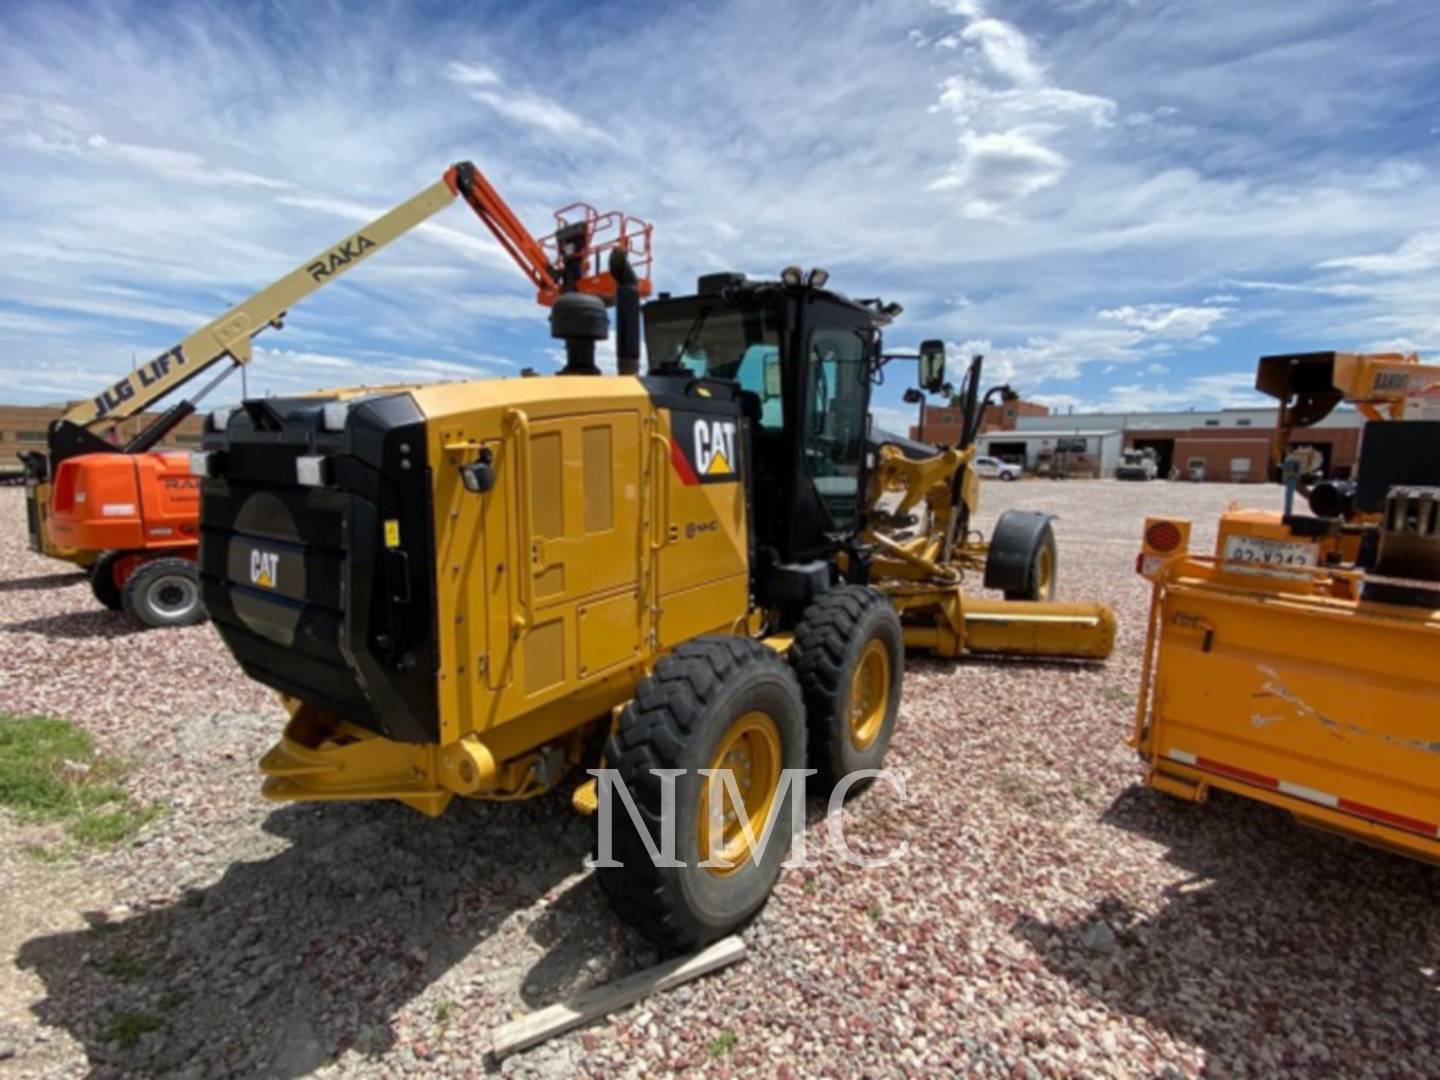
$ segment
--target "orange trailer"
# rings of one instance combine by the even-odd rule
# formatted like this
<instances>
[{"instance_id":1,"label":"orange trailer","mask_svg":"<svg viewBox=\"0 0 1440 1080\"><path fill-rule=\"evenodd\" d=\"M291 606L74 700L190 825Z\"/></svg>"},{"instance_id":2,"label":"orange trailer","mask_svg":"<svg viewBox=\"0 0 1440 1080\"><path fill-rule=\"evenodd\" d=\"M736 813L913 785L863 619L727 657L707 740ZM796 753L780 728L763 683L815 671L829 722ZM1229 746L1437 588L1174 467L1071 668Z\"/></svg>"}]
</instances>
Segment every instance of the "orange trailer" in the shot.
<instances>
[{"instance_id":1,"label":"orange trailer","mask_svg":"<svg viewBox=\"0 0 1440 1080\"><path fill-rule=\"evenodd\" d=\"M1440 862L1440 670L1433 663L1440 647L1440 423L1433 403L1440 367L1420 364L1415 356L1312 353L1262 358L1257 388L1283 402L1275 438L1277 472L1287 487L1283 513L1233 508L1222 514L1213 551L1192 550L1190 522L1168 516L1148 518L1136 568L1154 587L1132 744L1141 754L1150 787L1198 803L1217 788L1284 808L1307 824L1430 861ZM1318 454L1290 447L1292 429L1313 425L1342 400L1352 401L1367 418L1356 480L1328 480L1316 474Z\"/></svg>"}]
</instances>

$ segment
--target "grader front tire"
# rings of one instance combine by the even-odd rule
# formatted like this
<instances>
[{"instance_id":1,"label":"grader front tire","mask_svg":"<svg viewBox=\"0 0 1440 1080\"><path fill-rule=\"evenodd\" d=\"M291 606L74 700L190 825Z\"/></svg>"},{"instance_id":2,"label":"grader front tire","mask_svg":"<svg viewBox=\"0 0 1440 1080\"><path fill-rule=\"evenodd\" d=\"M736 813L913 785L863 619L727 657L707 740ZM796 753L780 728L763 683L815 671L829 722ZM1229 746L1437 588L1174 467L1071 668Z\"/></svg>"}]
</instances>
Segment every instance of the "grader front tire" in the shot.
<instances>
[{"instance_id":1,"label":"grader front tire","mask_svg":"<svg viewBox=\"0 0 1440 1080\"><path fill-rule=\"evenodd\" d=\"M696 948L730 933L754 916L766 903L790 846L794 790L783 785L783 770L805 768L804 712L799 685L782 657L757 641L735 637L704 637L684 644L658 662L652 675L641 682L604 749L607 764L618 771L657 849L666 827L674 827L678 867L656 866L634 821L607 784L598 785L602 803L596 825L606 819L605 799L615 800L608 810L614 867L598 866L599 882L619 915L664 949L676 952ZM775 827L758 865L750 856L736 816L724 818L718 844L725 866L701 867L709 851L709 786L721 779L703 777L697 770L731 768L757 838L771 816ZM663 820L661 782L656 769L676 769L674 821Z\"/></svg>"},{"instance_id":2,"label":"grader front tire","mask_svg":"<svg viewBox=\"0 0 1440 1080\"><path fill-rule=\"evenodd\" d=\"M797 624L790 657L804 692L810 733L811 763L831 786L852 771L881 768L899 709L903 672L903 634L896 610L884 595L865 586L843 585L825 591L806 608Z\"/></svg>"}]
</instances>

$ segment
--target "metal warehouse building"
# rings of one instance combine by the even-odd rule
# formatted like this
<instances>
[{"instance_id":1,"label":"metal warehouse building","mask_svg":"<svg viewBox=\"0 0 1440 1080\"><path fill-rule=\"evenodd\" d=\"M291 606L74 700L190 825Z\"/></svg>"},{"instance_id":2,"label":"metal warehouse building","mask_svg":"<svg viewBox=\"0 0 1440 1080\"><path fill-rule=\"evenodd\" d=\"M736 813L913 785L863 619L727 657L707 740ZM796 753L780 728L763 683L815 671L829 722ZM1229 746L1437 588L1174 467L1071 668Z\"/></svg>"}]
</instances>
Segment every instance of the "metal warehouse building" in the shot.
<instances>
[{"instance_id":1,"label":"metal warehouse building","mask_svg":"<svg viewBox=\"0 0 1440 1080\"><path fill-rule=\"evenodd\" d=\"M1023 464L1030 473L1112 477L1122 449L1154 449L1161 477L1201 467L1207 480L1227 482L1261 482L1266 480L1277 410L1272 408L1237 408L1214 410L1048 414L1033 408L1017 410L1006 418L1008 429L988 428L978 438L980 453ZM1311 428L1297 431L1291 446L1312 446L1320 452L1327 476L1349 477L1358 457L1362 418L1354 409L1342 407ZM947 442L946 410L943 406L926 413L926 441Z\"/></svg>"},{"instance_id":2,"label":"metal warehouse building","mask_svg":"<svg viewBox=\"0 0 1440 1080\"><path fill-rule=\"evenodd\" d=\"M1184 472L1196 464L1203 466L1207 480L1231 482L1263 482L1267 477L1270 442L1278 416L1275 408L1206 410L1133 413L1100 413L1019 417L1015 431L1008 436L1116 429L1122 434L1124 448L1154 449L1162 478L1174 468ZM1296 433L1291 446L1310 445L1320 451L1327 476L1344 477L1352 473L1358 454L1362 417L1354 409L1338 409L1312 428ZM1113 476L1113 466L1100 475Z\"/></svg>"},{"instance_id":3,"label":"metal warehouse building","mask_svg":"<svg viewBox=\"0 0 1440 1080\"><path fill-rule=\"evenodd\" d=\"M1087 427L1065 431L1029 431L1025 430L995 431L979 435L977 441L979 453L1023 465L1027 473L1087 478L1113 476L1123 443L1123 432L1117 428L1102 429ZM1088 417L1075 417L1084 421Z\"/></svg>"}]
</instances>

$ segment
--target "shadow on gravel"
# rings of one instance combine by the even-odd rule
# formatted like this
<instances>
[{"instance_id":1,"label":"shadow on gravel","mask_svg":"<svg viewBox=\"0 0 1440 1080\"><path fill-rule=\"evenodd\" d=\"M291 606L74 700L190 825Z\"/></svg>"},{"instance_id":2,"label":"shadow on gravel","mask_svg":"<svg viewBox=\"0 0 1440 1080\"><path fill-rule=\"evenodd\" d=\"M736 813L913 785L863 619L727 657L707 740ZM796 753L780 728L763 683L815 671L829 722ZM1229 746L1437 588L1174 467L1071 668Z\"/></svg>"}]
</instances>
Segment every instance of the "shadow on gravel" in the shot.
<instances>
[{"instance_id":1,"label":"shadow on gravel","mask_svg":"<svg viewBox=\"0 0 1440 1080\"><path fill-rule=\"evenodd\" d=\"M58 639L119 638L146 632L146 628L137 624L122 613L97 607L91 610L75 611L0 624L0 631L31 633Z\"/></svg>"},{"instance_id":2,"label":"shadow on gravel","mask_svg":"<svg viewBox=\"0 0 1440 1080\"><path fill-rule=\"evenodd\" d=\"M1051 923L1023 916L1012 929L1033 946L1047 966L1115 1010L1144 1018L1208 1053L1208 1071L1226 1075L1280 1069L1342 1075L1384 1062L1383 1068L1411 1075L1436 1075L1440 1060L1435 1034L1440 1025L1440 929L1434 912L1440 869L1299 826L1278 809L1217 791L1205 805L1193 806L1137 786L1123 793L1104 814L1104 822L1163 845L1167 861L1190 873L1190 878L1167 891L1161 911L1149 917L1110 897L1079 920Z\"/></svg>"},{"instance_id":3,"label":"shadow on gravel","mask_svg":"<svg viewBox=\"0 0 1440 1080\"><path fill-rule=\"evenodd\" d=\"M396 1050L389 1064L423 1069L410 1042L431 1037L441 1017L420 1016L402 1047L390 1020L396 1013L493 933L513 914L525 910L577 871L589 846L589 831L559 796L510 805L459 801L439 820L428 820L399 805L353 804L284 807L269 815L264 829L293 843L268 859L232 864L218 882L112 923L96 913L89 930L33 939L21 948L17 964L44 980L47 996L32 1008L41 1023L62 1027L86 1048L93 1075L140 1074L301 1076L352 1047L375 1057ZM550 952L527 973L533 952L494 955L494 963L468 977L454 1006L508 1019L517 985L535 1002L558 995L587 968L609 967L627 936L588 880L560 897L531 932ZM480 1068L483 1046L473 1047L473 1062Z\"/></svg>"},{"instance_id":4,"label":"shadow on gravel","mask_svg":"<svg viewBox=\"0 0 1440 1080\"><path fill-rule=\"evenodd\" d=\"M86 583L88 579L88 573L80 572L57 573L0 581L0 593L39 590L64 587Z\"/></svg>"}]
</instances>

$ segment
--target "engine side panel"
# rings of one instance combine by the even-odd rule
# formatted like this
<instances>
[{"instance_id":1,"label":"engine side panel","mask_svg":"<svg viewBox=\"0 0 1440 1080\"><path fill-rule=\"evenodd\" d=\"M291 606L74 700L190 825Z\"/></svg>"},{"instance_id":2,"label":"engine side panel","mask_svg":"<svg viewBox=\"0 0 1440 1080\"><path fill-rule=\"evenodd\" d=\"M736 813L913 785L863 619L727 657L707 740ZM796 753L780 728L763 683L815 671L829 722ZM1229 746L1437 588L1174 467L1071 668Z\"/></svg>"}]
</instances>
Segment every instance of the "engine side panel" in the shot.
<instances>
[{"instance_id":1,"label":"engine side panel","mask_svg":"<svg viewBox=\"0 0 1440 1080\"><path fill-rule=\"evenodd\" d=\"M442 744L476 733L497 755L510 756L534 747L624 701L658 652L699 633L732 631L748 609L748 522L737 402L700 400L679 419L642 379L573 376L417 389L414 396L427 414L433 475L441 665L437 674ZM488 491L467 490L461 469L488 465ZM695 473L697 464L709 473L703 483Z\"/></svg>"}]
</instances>

